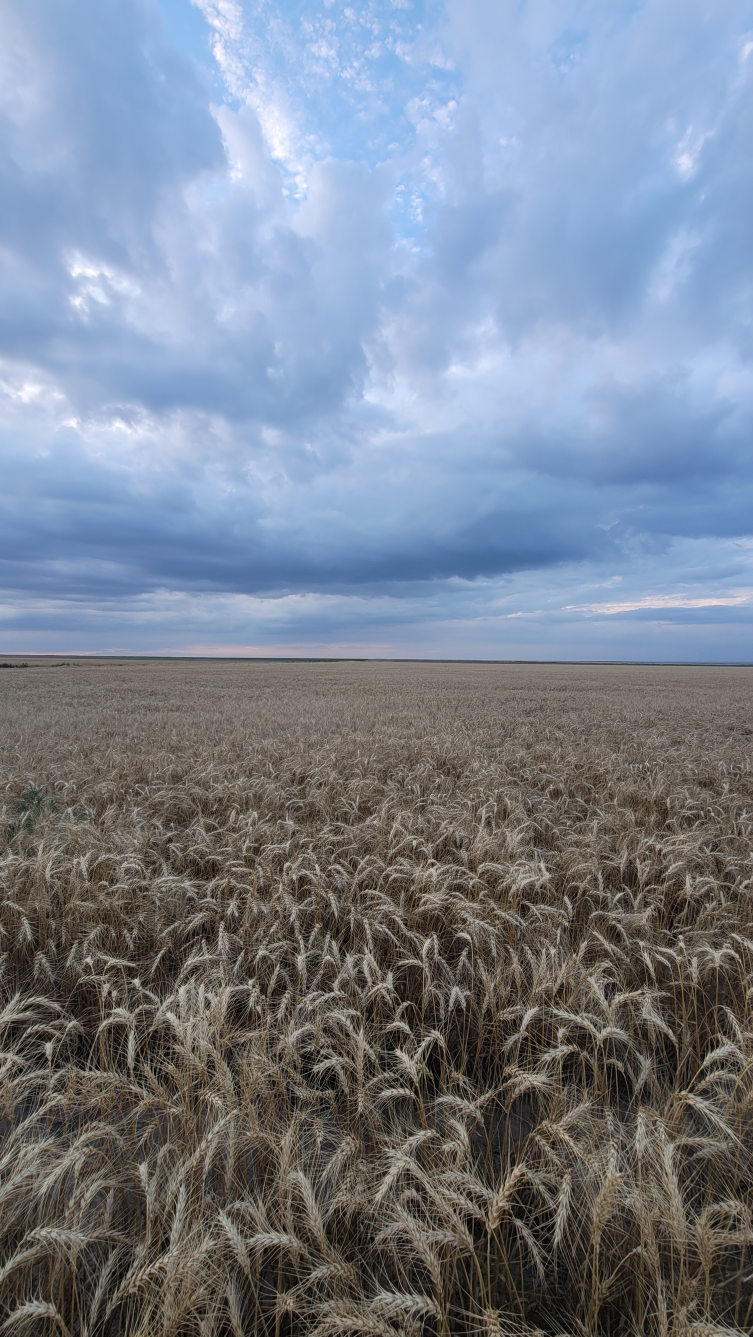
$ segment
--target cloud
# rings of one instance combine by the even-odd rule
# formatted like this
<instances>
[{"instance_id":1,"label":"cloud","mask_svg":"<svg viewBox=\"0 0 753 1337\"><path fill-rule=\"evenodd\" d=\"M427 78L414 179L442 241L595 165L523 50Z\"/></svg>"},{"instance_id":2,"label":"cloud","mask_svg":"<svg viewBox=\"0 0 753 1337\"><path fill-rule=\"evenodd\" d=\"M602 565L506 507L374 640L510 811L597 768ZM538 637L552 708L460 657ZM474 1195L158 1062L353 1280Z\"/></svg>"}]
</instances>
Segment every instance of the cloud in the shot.
<instances>
[{"instance_id":1,"label":"cloud","mask_svg":"<svg viewBox=\"0 0 753 1337\"><path fill-rule=\"evenodd\" d=\"M203 599L215 599L211 636L228 645L235 599L252 599L261 625L308 644L389 644L506 643L506 626L530 615L554 648L596 615L737 608L740 570L709 578L719 554L751 535L753 391L751 210L753 167L745 149L753 86L748 10L739 0L711 12L697 0L604 7L594 1L415 4L253 6L243 0L163 0L57 0L0 0L5 39L0 74L0 573L10 625L32 601L54 636L137 617L138 600L166 600L180 643L205 645ZM633 584L622 603L579 596L578 586L610 572ZM269 600L313 599L303 621L268 622ZM487 585L518 590L525 606L488 613ZM690 577L677 561L701 543L705 566Z\"/></svg>"},{"instance_id":2,"label":"cloud","mask_svg":"<svg viewBox=\"0 0 753 1337\"><path fill-rule=\"evenodd\" d=\"M643 609L654 611L658 610L730 607L744 605L753 605L753 591L747 591L724 597L709 595L691 598L680 594L650 595L638 599L610 602L600 602L582 605L567 606L566 611L574 611L612 615L622 613L635 612Z\"/></svg>"}]
</instances>

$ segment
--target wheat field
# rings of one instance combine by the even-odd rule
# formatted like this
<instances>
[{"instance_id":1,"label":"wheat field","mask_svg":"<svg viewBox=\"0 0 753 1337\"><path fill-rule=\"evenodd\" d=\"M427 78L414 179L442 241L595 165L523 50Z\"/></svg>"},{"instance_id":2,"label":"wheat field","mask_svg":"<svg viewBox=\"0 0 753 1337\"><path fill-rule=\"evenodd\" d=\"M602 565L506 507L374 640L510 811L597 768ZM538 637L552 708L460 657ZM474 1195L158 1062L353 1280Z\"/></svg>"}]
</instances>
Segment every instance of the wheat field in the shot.
<instances>
[{"instance_id":1,"label":"wheat field","mask_svg":"<svg viewBox=\"0 0 753 1337\"><path fill-rule=\"evenodd\" d=\"M751 1332L753 1314L753 669L336 663L34 661L0 671L2 803L0 826L0 1332L87 1337L297 1337L435 1337L516 1334L700 1337Z\"/></svg>"}]
</instances>

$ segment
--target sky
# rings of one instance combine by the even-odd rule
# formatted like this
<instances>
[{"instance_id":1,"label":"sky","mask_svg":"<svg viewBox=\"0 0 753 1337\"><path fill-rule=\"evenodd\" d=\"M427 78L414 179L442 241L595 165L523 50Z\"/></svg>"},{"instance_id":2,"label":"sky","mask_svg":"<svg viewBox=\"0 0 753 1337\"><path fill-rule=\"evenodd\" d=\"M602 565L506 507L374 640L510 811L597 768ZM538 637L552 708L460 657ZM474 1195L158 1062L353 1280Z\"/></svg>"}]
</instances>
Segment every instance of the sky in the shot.
<instances>
[{"instance_id":1,"label":"sky","mask_svg":"<svg viewBox=\"0 0 753 1337\"><path fill-rule=\"evenodd\" d=\"M0 652L753 661L753 0L132 0L0 0Z\"/></svg>"}]
</instances>

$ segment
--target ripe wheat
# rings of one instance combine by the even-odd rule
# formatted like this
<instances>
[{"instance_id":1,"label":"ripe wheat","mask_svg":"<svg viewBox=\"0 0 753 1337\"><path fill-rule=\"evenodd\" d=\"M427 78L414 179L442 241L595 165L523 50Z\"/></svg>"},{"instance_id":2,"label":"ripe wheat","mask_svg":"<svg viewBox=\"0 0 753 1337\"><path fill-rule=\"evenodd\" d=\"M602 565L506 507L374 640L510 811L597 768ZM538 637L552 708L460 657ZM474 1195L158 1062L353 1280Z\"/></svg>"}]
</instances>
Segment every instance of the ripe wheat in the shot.
<instances>
[{"instance_id":1,"label":"ripe wheat","mask_svg":"<svg viewBox=\"0 0 753 1337\"><path fill-rule=\"evenodd\" d=\"M35 662L2 679L0 889L0 1332L84 1337L298 1337L570 1334L574 1337L724 1337L753 1325L753 670L341 664Z\"/></svg>"}]
</instances>

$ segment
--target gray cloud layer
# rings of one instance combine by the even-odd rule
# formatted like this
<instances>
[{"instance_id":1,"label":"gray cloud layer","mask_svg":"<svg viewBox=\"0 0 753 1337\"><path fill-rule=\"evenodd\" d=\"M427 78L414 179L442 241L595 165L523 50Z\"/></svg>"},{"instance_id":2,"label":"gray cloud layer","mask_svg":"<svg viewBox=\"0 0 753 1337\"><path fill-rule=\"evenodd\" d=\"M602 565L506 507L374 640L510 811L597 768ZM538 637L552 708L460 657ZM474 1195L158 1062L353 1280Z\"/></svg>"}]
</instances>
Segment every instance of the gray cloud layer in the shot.
<instances>
[{"instance_id":1,"label":"gray cloud layer","mask_svg":"<svg viewBox=\"0 0 753 1337\"><path fill-rule=\"evenodd\" d=\"M300 4L281 10L272 41L269 9L194 0L207 22L206 64L172 44L155 0L0 0L4 44L0 59L0 577L12 626L23 601L72 599L71 633L82 609L167 591L228 596L336 596L356 602L318 611L322 626L368 621L368 601L383 595L439 622L473 607L473 583L562 569L570 580L652 579L654 589L747 590L749 558L715 559L752 532L753 166L745 135L753 121L753 38L749 8L735 0L712 11L698 0L648 0L642 5L449 0L445 8ZM687 541L711 544L700 567L681 569L671 554Z\"/></svg>"}]
</instances>

